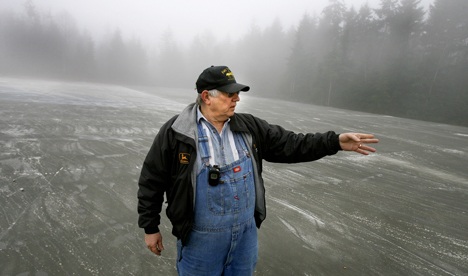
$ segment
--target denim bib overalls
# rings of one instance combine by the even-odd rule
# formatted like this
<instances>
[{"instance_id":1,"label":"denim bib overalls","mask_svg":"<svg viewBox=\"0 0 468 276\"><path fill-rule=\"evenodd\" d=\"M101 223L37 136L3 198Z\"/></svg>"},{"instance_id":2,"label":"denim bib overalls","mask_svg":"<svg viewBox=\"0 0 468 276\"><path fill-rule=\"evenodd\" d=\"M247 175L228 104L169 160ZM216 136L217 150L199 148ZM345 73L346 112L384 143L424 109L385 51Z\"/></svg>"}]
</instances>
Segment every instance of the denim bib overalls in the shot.
<instances>
[{"instance_id":1,"label":"denim bib overalls","mask_svg":"<svg viewBox=\"0 0 468 276\"><path fill-rule=\"evenodd\" d=\"M199 154L202 161L202 168L197 177L194 224L186 245L182 246L181 241L177 241L178 254L177 269L180 275L253 275L258 256L257 230L254 218L255 199L254 180L252 161L241 133L234 133L234 138L239 155L239 159L230 164L220 167L219 185L213 186L208 185L208 174L213 165L209 163L208 137L199 123L198 128L198 136Z\"/></svg>"}]
</instances>

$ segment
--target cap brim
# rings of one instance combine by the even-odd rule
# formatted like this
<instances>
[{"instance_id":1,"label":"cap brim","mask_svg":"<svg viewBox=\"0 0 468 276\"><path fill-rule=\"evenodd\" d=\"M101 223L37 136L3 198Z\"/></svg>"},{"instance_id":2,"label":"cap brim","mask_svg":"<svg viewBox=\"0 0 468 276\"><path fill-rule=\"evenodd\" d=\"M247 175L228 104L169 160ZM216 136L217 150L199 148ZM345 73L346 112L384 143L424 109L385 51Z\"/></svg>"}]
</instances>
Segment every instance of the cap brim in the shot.
<instances>
[{"instance_id":1,"label":"cap brim","mask_svg":"<svg viewBox=\"0 0 468 276\"><path fill-rule=\"evenodd\" d=\"M250 87L239 83L232 83L230 84L218 87L216 89L223 92L230 93L240 92L241 91L246 92L250 90Z\"/></svg>"}]
</instances>

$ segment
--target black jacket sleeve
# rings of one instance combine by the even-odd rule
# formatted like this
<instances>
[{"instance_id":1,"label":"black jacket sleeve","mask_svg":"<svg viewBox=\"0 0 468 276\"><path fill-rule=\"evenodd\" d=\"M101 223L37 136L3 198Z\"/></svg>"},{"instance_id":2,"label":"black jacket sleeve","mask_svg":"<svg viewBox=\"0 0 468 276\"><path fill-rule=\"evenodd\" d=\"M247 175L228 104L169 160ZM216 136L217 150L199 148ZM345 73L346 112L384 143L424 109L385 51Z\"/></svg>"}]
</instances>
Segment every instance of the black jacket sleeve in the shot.
<instances>
[{"instance_id":1,"label":"black jacket sleeve","mask_svg":"<svg viewBox=\"0 0 468 276\"><path fill-rule=\"evenodd\" d=\"M255 128L258 132L251 132L255 134L256 146L264 160L271 162L284 163L293 163L313 161L328 155L336 154L341 148L339 144L339 135L332 131L321 133L310 133L304 134L300 133L296 133L286 130L281 126L270 124L263 120L253 116L247 120L247 124L253 123L255 125L249 126Z\"/></svg>"},{"instance_id":2,"label":"black jacket sleeve","mask_svg":"<svg viewBox=\"0 0 468 276\"><path fill-rule=\"evenodd\" d=\"M150 234L159 232L160 214L164 200L164 194L167 189L170 182L170 173L172 163L170 159L172 155L170 151L170 147L169 142L172 140L167 138L171 134L170 126L174 120L169 120L160 130L156 136L150 149L144 161L140 176L138 183L139 187L138 192L138 208L139 218L138 223L140 228L144 228L146 234Z\"/></svg>"}]
</instances>

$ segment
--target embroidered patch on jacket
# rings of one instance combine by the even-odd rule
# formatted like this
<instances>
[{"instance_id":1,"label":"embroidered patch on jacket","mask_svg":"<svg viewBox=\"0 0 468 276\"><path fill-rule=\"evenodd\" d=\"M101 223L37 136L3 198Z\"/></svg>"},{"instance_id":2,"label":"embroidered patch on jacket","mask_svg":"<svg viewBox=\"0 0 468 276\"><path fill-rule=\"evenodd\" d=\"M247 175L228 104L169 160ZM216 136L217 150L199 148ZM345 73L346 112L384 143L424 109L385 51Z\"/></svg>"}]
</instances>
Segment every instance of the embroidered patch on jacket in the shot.
<instances>
[{"instance_id":1,"label":"embroidered patch on jacket","mask_svg":"<svg viewBox=\"0 0 468 276\"><path fill-rule=\"evenodd\" d=\"M186 153L179 153L179 160L181 164L189 164L189 162L190 154Z\"/></svg>"},{"instance_id":2,"label":"embroidered patch on jacket","mask_svg":"<svg viewBox=\"0 0 468 276\"><path fill-rule=\"evenodd\" d=\"M235 173L237 173L241 171L241 167L239 166L235 167L233 169L234 174Z\"/></svg>"}]
</instances>

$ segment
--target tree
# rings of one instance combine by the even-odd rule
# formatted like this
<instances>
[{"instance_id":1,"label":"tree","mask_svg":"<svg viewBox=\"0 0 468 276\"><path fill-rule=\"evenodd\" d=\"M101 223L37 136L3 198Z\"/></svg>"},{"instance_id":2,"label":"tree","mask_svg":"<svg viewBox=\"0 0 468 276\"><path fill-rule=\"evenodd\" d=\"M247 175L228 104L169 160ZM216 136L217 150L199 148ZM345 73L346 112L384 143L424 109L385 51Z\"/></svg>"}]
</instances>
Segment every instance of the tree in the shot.
<instances>
[{"instance_id":1,"label":"tree","mask_svg":"<svg viewBox=\"0 0 468 276\"><path fill-rule=\"evenodd\" d=\"M161 47L156 58L156 65L157 67L155 71L154 78L159 85L164 86L172 87L193 85L193 77L191 78L187 75L186 68L185 57L183 53L175 39L171 30L167 30L162 37Z\"/></svg>"},{"instance_id":2,"label":"tree","mask_svg":"<svg viewBox=\"0 0 468 276\"><path fill-rule=\"evenodd\" d=\"M466 16L466 11L468 4L463 0L458 0L446 1L436 0L431 7L429 16L426 27L426 34L424 38L426 53L425 57L426 61L425 66L427 69L426 94L423 101L427 114L434 114L426 119L431 120L438 120L443 119L448 120L453 123L466 124L466 119L468 115L466 108L468 101L468 80L465 75L468 70L468 19Z\"/></svg>"},{"instance_id":3,"label":"tree","mask_svg":"<svg viewBox=\"0 0 468 276\"><path fill-rule=\"evenodd\" d=\"M373 61L377 58L375 45L377 41L378 31L373 12L367 4L364 4L357 13L352 8L346 13L344 22L342 39L341 43L343 56L342 61L342 68L343 74L341 78L342 87L340 93L335 101L335 106L365 110L371 110L372 106L370 99L374 97L375 93L371 87L374 65Z\"/></svg>"},{"instance_id":4,"label":"tree","mask_svg":"<svg viewBox=\"0 0 468 276\"><path fill-rule=\"evenodd\" d=\"M252 67L253 73L256 77L256 85L261 88L261 94L266 95L272 95L277 96L283 94L284 92L280 91L278 83L280 83L284 75L288 56L289 56L291 45L284 32L280 21L277 18L273 23L264 30L259 41L258 48L254 48L255 54L255 59L256 63Z\"/></svg>"},{"instance_id":5,"label":"tree","mask_svg":"<svg viewBox=\"0 0 468 276\"><path fill-rule=\"evenodd\" d=\"M389 85L384 89L388 96L388 102L384 103L387 107L388 112L401 115L405 114L407 110L411 110L414 103L415 95L421 94L417 83L419 70L418 65L421 64L420 45L420 39L422 31L424 12L420 4L420 0L402 0L400 4L393 0L382 0L382 4L381 8L376 10L380 24L380 46L381 52L379 61L382 65L380 72L383 77L379 79L388 79L388 81L384 81L377 85Z\"/></svg>"},{"instance_id":6,"label":"tree","mask_svg":"<svg viewBox=\"0 0 468 276\"><path fill-rule=\"evenodd\" d=\"M315 82L317 89L313 96L316 100L316 103L329 106L339 86L336 85L340 78L342 68L341 66L343 57L341 44L342 26L346 9L344 3L340 0L329 0L329 5L323 10L321 19L319 21L317 30L320 37L318 44L316 56L323 58L317 62L319 62L318 72Z\"/></svg>"},{"instance_id":7,"label":"tree","mask_svg":"<svg viewBox=\"0 0 468 276\"><path fill-rule=\"evenodd\" d=\"M301 100L312 101L311 94L312 96L311 90L313 90L313 80L316 74L316 66L317 64L315 55L316 51L317 32L316 19L311 17L307 14L304 14L298 26L295 36L294 43L292 46L292 50L288 60L287 69L287 82L284 86L286 91L291 93L286 93L294 99Z\"/></svg>"}]
</instances>

